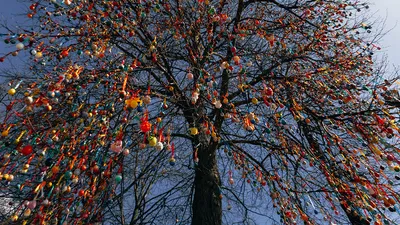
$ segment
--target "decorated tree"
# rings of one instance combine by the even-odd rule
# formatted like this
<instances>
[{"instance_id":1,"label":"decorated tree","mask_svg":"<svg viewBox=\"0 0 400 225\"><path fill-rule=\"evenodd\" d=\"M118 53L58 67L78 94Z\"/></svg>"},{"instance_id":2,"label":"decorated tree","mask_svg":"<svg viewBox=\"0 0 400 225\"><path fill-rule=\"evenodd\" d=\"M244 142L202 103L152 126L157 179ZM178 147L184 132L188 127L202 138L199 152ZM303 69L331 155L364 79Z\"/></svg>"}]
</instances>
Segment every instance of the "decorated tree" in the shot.
<instances>
[{"instance_id":1,"label":"decorated tree","mask_svg":"<svg viewBox=\"0 0 400 225\"><path fill-rule=\"evenodd\" d=\"M397 123L399 99L393 85L397 79L383 79L384 73L374 62L372 54L379 49L369 21L361 19L368 4L353 0L314 1L296 0L145 0L52 0L48 1L31 1L27 18L38 26L11 28L3 36L4 42L16 48L0 58L2 62L20 54L26 54L31 73L27 76L8 79L9 87L1 96L4 110L2 114L0 148L1 192L12 200L12 214L6 218L7 223L24 224L185 224L200 225L272 223L295 224L321 224L327 222L343 224L394 224L399 197L396 191L400 173Z\"/></svg>"}]
</instances>

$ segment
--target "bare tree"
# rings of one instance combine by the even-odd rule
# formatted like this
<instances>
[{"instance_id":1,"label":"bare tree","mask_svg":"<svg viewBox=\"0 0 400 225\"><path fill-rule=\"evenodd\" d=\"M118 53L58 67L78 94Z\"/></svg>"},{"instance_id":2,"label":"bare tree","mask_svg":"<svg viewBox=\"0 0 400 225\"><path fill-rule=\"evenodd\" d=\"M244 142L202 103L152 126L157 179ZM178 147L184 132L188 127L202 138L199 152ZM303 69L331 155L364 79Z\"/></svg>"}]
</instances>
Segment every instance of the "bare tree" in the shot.
<instances>
[{"instance_id":1,"label":"bare tree","mask_svg":"<svg viewBox=\"0 0 400 225\"><path fill-rule=\"evenodd\" d=\"M2 57L1 61L27 51L32 62L28 76L10 79L10 88L0 96L6 109L3 116L1 145L3 188L4 193L10 193L17 207L8 221L37 224L54 223L79 224L107 223L114 224L186 224L199 225L279 223L288 224L321 224L325 221L342 224L394 223L394 216L384 210L394 211L399 197L396 192L398 164L398 97L394 88L397 77L383 79L384 67L375 64L372 56L379 48L376 42L381 34L371 33L372 26L364 12L368 5L359 1L257 0L220 1L204 0L122 0L118 1L70 0L32 3L28 17L40 25L32 29L9 29L5 42L15 45L16 49Z\"/></svg>"}]
</instances>

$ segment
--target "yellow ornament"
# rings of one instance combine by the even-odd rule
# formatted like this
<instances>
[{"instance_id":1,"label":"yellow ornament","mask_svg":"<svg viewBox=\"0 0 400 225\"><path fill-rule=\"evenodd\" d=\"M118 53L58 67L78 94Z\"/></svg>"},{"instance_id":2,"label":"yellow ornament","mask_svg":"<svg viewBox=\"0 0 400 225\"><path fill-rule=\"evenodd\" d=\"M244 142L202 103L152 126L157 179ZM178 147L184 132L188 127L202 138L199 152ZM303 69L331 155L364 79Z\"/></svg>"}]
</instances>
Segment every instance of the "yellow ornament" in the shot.
<instances>
[{"instance_id":1,"label":"yellow ornament","mask_svg":"<svg viewBox=\"0 0 400 225\"><path fill-rule=\"evenodd\" d=\"M18 215L13 215L11 218L12 221L14 222L18 221Z\"/></svg>"},{"instance_id":2,"label":"yellow ornament","mask_svg":"<svg viewBox=\"0 0 400 225\"><path fill-rule=\"evenodd\" d=\"M38 58L42 58L43 55L42 52L38 52L35 54L35 58L40 59Z\"/></svg>"},{"instance_id":3,"label":"yellow ornament","mask_svg":"<svg viewBox=\"0 0 400 225\"><path fill-rule=\"evenodd\" d=\"M149 140L149 145L153 147L157 145L157 138L155 137L150 137Z\"/></svg>"},{"instance_id":4,"label":"yellow ornament","mask_svg":"<svg viewBox=\"0 0 400 225\"><path fill-rule=\"evenodd\" d=\"M31 210L29 208L25 210L24 213L24 217L29 217L31 214Z\"/></svg>"},{"instance_id":5,"label":"yellow ornament","mask_svg":"<svg viewBox=\"0 0 400 225\"><path fill-rule=\"evenodd\" d=\"M254 97L253 99L252 97L252 103L254 104L258 104L258 99Z\"/></svg>"},{"instance_id":6,"label":"yellow ornament","mask_svg":"<svg viewBox=\"0 0 400 225\"><path fill-rule=\"evenodd\" d=\"M16 90L13 88L12 88L8 90L8 94L12 96L16 93Z\"/></svg>"},{"instance_id":7,"label":"yellow ornament","mask_svg":"<svg viewBox=\"0 0 400 225\"><path fill-rule=\"evenodd\" d=\"M140 98L136 97L135 98L126 100L125 102L129 107L133 109L139 107L137 106L142 104L142 100L141 102Z\"/></svg>"},{"instance_id":8,"label":"yellow ornament","mask_svg":"<svg viewBox=\"0 0 400 225\"><path fill-rule=\"evenodd\" d=\"M191 136L192 135L197 135L198 133L198 129L195 127L191 127L193 128L189 128Z\"/></svg>"}]
</instances>

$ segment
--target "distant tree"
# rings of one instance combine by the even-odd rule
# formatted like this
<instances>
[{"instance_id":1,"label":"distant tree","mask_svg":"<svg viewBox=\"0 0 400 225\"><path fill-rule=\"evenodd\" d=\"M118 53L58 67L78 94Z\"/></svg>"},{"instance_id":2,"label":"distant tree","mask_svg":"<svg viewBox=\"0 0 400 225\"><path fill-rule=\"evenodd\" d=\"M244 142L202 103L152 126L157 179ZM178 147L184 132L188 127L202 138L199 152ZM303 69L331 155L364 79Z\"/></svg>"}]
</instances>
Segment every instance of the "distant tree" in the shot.
<instances>
[{"instance_id":1,"label":"distant tree","mask_svg":"<svg viewBox=\"0 0 400 225\"><path fill-rule=\"evenodd\" d=\"M396 78L384 79L381 67L374 65L373 53L379 50L371 24L363 18L367 4L353 0L312 1L304 0L170 0L101 0L52 0L48 1L32 1L28 17L39 25L30 29L6 27L10 33L4 35L5 43L15 45L16 49L1 57L0 61L25 52L29 52L31 75L6 80L11 86L0 96L4 105L1 127L1 191L13 200L13 212L5 223L26 224L184 224L201 225L278 223L289 224L321 224L325 221L340 224L391 224L394 218L388 211L395 212L399 197L395 188L400 178L396 173L400 171L398 156L398 95L394 89Z\"/></svg>"}]
</instances>

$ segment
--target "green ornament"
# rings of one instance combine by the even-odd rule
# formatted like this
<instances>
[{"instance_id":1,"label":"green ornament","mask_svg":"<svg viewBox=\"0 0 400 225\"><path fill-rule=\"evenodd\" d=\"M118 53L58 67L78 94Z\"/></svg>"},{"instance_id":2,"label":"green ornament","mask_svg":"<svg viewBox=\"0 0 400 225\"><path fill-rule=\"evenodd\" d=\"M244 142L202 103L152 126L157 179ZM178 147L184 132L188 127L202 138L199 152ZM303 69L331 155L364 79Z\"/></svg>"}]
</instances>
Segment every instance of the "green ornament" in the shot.
<instances>
[{"instance_id":1,"label":"green ornament","mask_svg":"<svg viewBox=\"0 0 400 225\"><path fill-rule=\"evenodd\" d=\"M64 175L66 179L70 179L72 176L72 172L71 171L67 171L67 173L66 171Z\"/></svg>"},{"instance_id":2,"label":"green ornament","mask_svg":"<svg viewBox=\"0 0 400 225\"><path fill-rule=\"evenodd\" d=\"M122 176L119 174L115 176L115 181L118 183L122 181Z\"/></svg>"}]
</instances>

